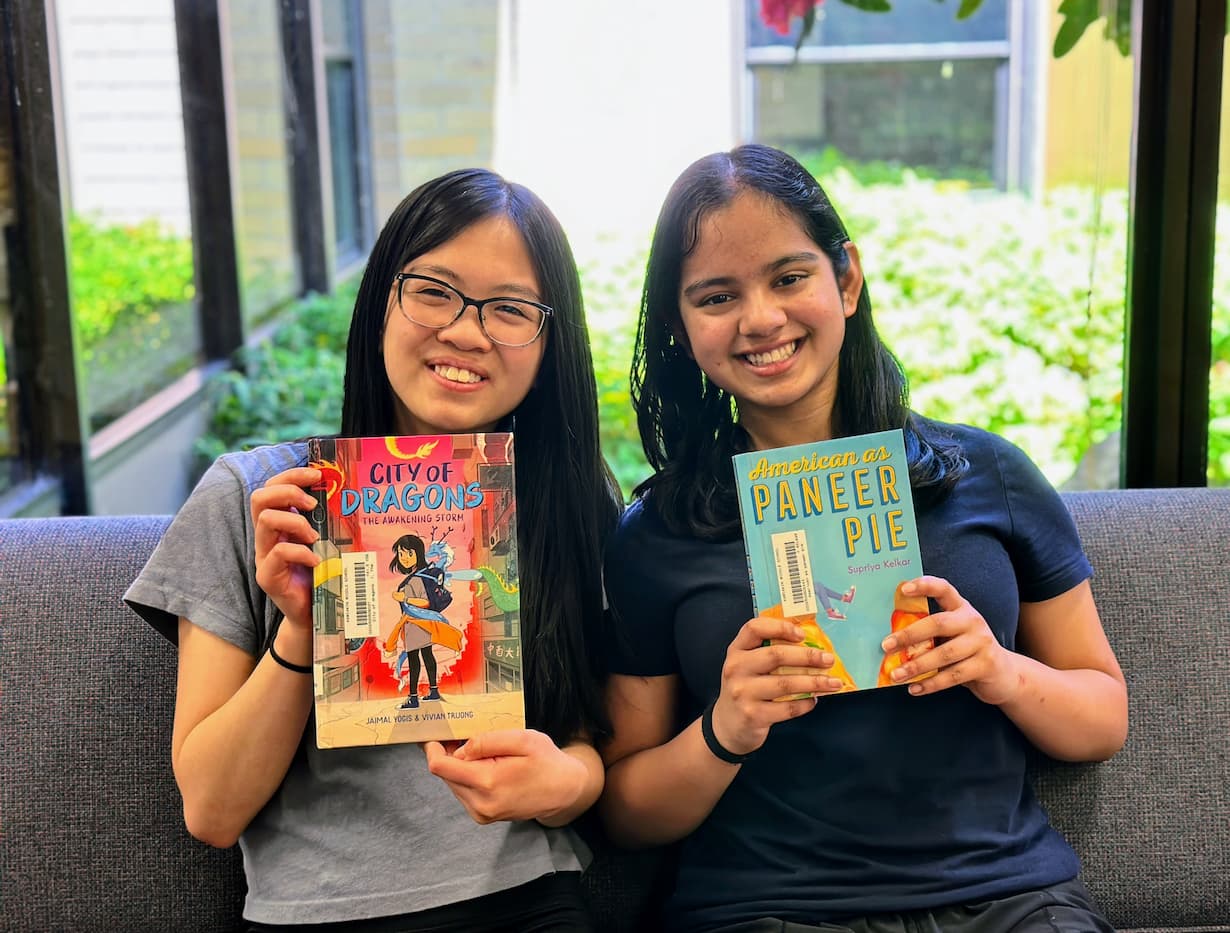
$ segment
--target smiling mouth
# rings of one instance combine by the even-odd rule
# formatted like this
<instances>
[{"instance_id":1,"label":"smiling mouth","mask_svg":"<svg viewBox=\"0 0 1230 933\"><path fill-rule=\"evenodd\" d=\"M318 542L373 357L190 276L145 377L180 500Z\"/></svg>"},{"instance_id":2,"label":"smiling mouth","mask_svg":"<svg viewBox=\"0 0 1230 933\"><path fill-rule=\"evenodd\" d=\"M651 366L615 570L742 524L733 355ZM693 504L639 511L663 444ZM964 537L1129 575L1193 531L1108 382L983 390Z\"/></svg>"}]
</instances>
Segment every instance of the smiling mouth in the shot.
<instances>
[{"instance_id":1,"label":"smiling mouth","mask_svg":"<svg viewBox=\"0 0 1230 933\"><path fill-rule=\"evenodd\" d=\"M752 353L744 354L744 358L754 366L763 366L783 361L791 357L798 350L799 340L794 340L789 343L770 351L762 353Z\"/></svg>"},{"instance_id":2,"label":"smiling mouth","mask_svg":"<svg viewBox=\"0 0 1230 933\"><path fill-rule=\"evenodd\" d=\"M472 371L451 366L436 365L431 367L434 373L447 381L465 384L472 384L482 382L484 377Z\"/></svg>"}]
</instances>

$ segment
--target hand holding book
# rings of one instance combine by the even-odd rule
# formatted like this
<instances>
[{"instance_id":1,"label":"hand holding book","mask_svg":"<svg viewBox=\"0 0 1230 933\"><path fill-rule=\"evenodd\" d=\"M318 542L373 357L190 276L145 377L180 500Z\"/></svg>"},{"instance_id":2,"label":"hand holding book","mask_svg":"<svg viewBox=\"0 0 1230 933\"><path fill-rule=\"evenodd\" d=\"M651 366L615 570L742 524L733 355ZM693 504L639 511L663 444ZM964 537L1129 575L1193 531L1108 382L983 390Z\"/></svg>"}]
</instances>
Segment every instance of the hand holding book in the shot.
<instances>
[{"instance_id":1,"label":"hand holding book","mask_svg":"<svg viewBox=\"0 0 1230 933\"><path fill-rule=\"evenodd\" d=\"M253 491L250 502L255 534L256 581L284 615L287 624L310 633L312 628L313 570L321 560L310 547L319 537L306 516L316 505L316 499L306 490L319 481L320 471L302 466L284 471L272 477L260 488Z\"/></svg>"},{"instance_id":2,"label":"hand holding book","mask_svg":"<svg viewBox=\"0 0 1230 933\"><path fill-rule=\"evenodd\" d=\"M845 681L834 673L835 657L831 650L808 643L806 630L792 621L766 614L746 622L728 648L722 672L720 693L713 710L713 732L719 744L734 755L748 754L762 745L772 725L804 714L814 709L816 696L839 691L845 687Z\"/></svg>"},{"instance_id":3,"label":"hand holding book","mask_svg":"<svg viewBox=\"0 0 1230 933\"><path fill-rule=\"evenodd\" d=\"M913 680L908 689L912 695L929 694L963 684L982 701L994 705L1001 705L1015 697L1020 680L1016 669L1022 656L1001 645L982 616L948 581L938 577L924 576L903 585L904 595L924 600L931 598L938 604L940 611L922 618L886 637L881 645L886 652L900 652L908 658L891 672L891 682L898 684Z\"/></svg>"}]
</instances>

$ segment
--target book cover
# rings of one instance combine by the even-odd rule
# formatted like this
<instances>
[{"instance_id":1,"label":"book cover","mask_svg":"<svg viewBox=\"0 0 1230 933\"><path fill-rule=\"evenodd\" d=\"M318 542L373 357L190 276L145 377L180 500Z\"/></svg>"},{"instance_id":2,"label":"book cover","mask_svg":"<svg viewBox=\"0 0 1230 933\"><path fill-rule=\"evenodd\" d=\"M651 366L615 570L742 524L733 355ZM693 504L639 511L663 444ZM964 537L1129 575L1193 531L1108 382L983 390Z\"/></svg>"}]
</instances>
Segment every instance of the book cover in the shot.
<instances>
[{"instance_id":1,"label":"book cover","mask_svg":"<svg viewBox=\"0 0 1230 933\"><path fill-rule=\"evenodd\" d=\"M733 459L755 612L759 615L790 618L805 631L805 644L831 651L837 660L830 673L843 681L842 692L893 685L892 670L931 647L930 643L886 655L879 645L886 636L929 614L926 598L904 596L900 584L923 574L903 434L895 430L735 455Z\"/></svg>"},{"instance_id":2,"label":"book cover","mask_svg":"<svg viewBox=\"0 0 1230 933\"><path fill-rule=\"evenodd\" d=\"M320 537L313 547L322 560L315 570L313 595L315 716L318 747L325 748L467 738L488 730L525 727L522 687L513 441L509 432L454 435L316 438L309 442L309 464L323 471L311 520Z\"/></svg>"}]
</instances>

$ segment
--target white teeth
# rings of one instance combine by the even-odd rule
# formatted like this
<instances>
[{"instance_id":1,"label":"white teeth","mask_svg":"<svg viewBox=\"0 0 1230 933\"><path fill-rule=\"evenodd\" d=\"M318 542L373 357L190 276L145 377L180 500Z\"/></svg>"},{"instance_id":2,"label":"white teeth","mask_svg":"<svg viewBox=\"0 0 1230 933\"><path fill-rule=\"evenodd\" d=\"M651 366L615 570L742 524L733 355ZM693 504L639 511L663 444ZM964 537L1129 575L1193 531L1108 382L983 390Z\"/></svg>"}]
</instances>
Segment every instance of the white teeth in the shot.
<instances>
[{"instance_id":1,"label":"white teeth","mask_svg":"<svg viewBox=\"0 0 1230 933\"><path fill-rule=\"evenodd\" d=\"M766 353L749 353L744 356L753 366L761 366L784 360L792 356L797 348L798 342L797 340Z\"/></svg>"},{"instance_id":2,"label":"white teeth","mask_svg":"<svg viewBox=\"0 0 1230 933\"><path fill-rule=\"evenodd\" d=\"M445 379L454 382L470 384L482 381L482 377L478 374L468 370L462 369L452 366L444 366L439 365L431 367L435 373Z\"/></svg>"}]
</instances>

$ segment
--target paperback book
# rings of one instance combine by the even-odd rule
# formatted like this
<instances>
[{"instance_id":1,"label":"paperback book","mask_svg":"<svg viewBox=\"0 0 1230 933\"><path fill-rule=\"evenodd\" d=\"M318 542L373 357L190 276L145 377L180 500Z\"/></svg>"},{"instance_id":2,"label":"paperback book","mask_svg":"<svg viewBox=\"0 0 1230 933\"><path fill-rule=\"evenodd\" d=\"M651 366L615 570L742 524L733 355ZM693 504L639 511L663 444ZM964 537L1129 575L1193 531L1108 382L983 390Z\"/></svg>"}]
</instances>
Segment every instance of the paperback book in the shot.
<instances>
[{"instance_id":1,"label":"paperback book","mask_svg":"<svg viewBox=\"0 0 1230 933\"><path fill-rule=\"evenodd\" d=\"M880 645L885 637L928 615L927 599L901 593L901 584L923 574L903 434L896 430L740 454L733 458L754 606L757 615L790 618L804 630L806 644L832 652L836 660L830 674L843 682L841 692L893 685L892 672L904 662L930 648L931 642L886 655Z\"/></svg>"},{"instance_id":2,"label":"paperback book","mask_svg":"<svg viewBox=\"0 0 1230 933\"><path fill-rule=\"evenodd\" d=\"M321 559L313 574L313 664L317 745L323 748L461 739L494 729L525 727L522 685L513 439L509 432L453 435L314 438L309 443L309 463L323 473L310 521L320 536L312 547Z\"/></svg>"}]
</instances>

